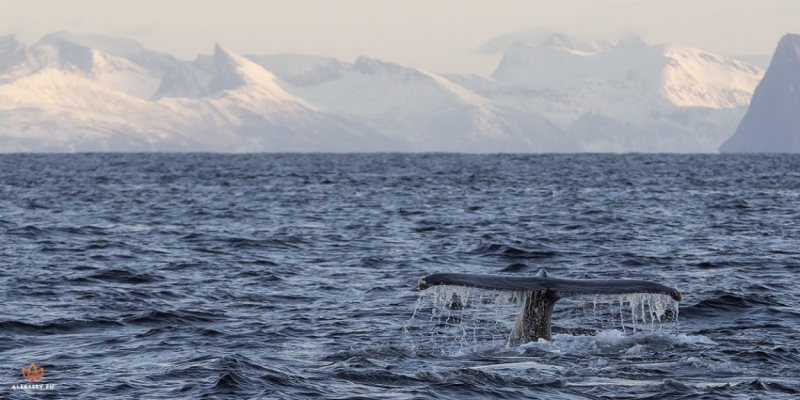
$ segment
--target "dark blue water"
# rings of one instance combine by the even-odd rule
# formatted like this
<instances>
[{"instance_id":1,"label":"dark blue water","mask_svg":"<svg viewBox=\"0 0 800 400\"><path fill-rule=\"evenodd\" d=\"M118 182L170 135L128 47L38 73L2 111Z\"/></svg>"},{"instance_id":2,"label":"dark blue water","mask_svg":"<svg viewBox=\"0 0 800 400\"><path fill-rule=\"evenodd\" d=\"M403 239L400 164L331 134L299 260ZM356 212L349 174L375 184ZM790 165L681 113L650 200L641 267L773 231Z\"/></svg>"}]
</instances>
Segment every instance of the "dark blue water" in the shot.
<instances>
[{"instance_id":1,"label":"dark blue water","mask_svg":"<svg viewBox=\"0 0 800 400\"><path fill-rule=\"evenodd\" d=\"M566 398L797 398L800 394L800 279L800 156L641 155L184 155L86 154L80 155L3 155L0 164L0 396L14 398ZM614 301L587 312L586 303L556 305L554 339L510 348L502 345L507 310L489 308L452 310L461 320L445 320L414 287L420 277L435 272L534 274L540 267L561 278L644 278L679 288L684 295L676 321L634 327L615 322ZM46 370L40 384L55 384L51 390L21 390L21 368L33 362Z\"/></svg>"}]
</instances>

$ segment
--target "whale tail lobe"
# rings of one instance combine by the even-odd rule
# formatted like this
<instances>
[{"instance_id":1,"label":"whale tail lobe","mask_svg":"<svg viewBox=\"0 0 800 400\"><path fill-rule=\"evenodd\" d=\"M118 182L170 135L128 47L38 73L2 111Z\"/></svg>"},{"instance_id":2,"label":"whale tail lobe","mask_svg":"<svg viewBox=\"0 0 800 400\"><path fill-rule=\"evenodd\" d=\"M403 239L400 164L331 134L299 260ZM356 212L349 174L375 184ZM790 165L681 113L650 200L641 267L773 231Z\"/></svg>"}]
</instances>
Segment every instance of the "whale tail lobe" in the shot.
<instances>
[{"instance_id":1,"label":"whale tail lobe","mask_svg":"<svg viewBox=\"0 0 800 400\"><path fill-rule=\"evenodd\" d=\"M440 285L448 285L469 287L492 290L501 290L525 292L525 299L509 337L509 344L514 346L541 339L551 340L551 318L555 303L563 297L586 294L601 294L605 295L639 293L664 294L679 302L683 298L677 289L649 281L620 279L588 279L584 280L552 278L542 269L536 276L520 277L497 275L463 274L453 273L437 273L426 276L418 282L417 287L421 290Z\"/></svg>"}]
</instances>

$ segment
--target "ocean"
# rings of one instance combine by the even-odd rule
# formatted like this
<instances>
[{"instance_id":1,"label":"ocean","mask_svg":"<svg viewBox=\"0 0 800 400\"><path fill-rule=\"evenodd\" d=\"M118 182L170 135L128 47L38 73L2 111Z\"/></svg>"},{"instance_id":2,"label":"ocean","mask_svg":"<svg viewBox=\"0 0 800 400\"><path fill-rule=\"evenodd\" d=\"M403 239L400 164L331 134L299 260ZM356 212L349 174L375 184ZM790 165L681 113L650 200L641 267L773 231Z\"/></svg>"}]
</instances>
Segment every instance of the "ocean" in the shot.
<instances>
[{"instance_id":1,"label":"ocean","mask_svg":"<svg viewBox=\"0 0 800 400\"><path fill-rule=\"evenodd\" d=\"M519 398L565 399L800 398L800 246L800 155L647 155L269 154L247 155L189 154L16 154L0 156L0 398L306 399ZM645 279L680 289L684 301L655 318L637 320L631 313L644 304L619 295L565 299L555 305L552 340L508 347L506 338L520 304L487 290L416 290L417 280L435 271L532 276L541 268L558 278ZM21 374L34 362L41 379L30 383Z\"/></svg>"}]
</instances>

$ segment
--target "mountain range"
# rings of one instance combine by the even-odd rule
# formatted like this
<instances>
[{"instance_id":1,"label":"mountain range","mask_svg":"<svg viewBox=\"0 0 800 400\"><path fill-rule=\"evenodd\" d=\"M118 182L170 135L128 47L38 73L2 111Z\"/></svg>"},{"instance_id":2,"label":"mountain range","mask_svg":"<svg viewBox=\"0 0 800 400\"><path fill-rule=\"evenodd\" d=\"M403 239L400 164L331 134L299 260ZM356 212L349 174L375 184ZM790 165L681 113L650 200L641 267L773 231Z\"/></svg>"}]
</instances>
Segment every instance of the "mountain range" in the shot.
<instances>
[{"instance_id":1,"label":"mountain range","mask_svg":"<svg viewBox=\"0 0 800 400\"><path fill-rule=\"evenodd\" d=\"M192 62L147 49L133 40L56 32L29 46L9 37L0 37L0 152L171 151L252 152L347 152L380 151L452 152L715 152L740 122L765 71L756 66L689 47L664 44L651 46L632 36L615 43L579 40L559 33L538 44L518 42L509 48L492 76L437 73L362 56L351 63L328 57L292 54L241 55L218 44L210 55L198 55Z\"/></svg>"}]
</instances>

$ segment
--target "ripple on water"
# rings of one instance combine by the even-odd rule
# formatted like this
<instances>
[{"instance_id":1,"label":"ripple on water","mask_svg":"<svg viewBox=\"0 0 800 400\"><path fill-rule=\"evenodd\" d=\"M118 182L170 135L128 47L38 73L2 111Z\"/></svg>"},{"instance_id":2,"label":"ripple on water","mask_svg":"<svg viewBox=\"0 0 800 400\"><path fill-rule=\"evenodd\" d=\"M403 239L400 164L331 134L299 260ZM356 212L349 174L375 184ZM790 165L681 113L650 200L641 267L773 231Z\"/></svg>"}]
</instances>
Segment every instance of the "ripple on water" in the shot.
<instances>
[{"instance_id":1,"label":"ripple on water","mask_svg":"<svg viewBox=\"0 0 800 400\"><path fill-rule=\"evenodd\" d=\"M262 154L240 155L198 154L17 154L0 156L0 281L5 289L0 294L0 358L7 373L0 397L153 398L745 398L797 398L798 394L800 305L795 276L798 264L800 157L789 155L650 155ZM651 279L680 289L685 297L679 309L629 298L570 298L559 301L554 314L553 339L509 348L505 343L520 305L514 296L464 291L421 296L413 287L421 277L436 272L531 274L544 267L555 277ZM42 382L57 385L54 392L16 392L10 385L25 383L18 371L33 362L46 369Z\"/></svg>"}]
</instances>

